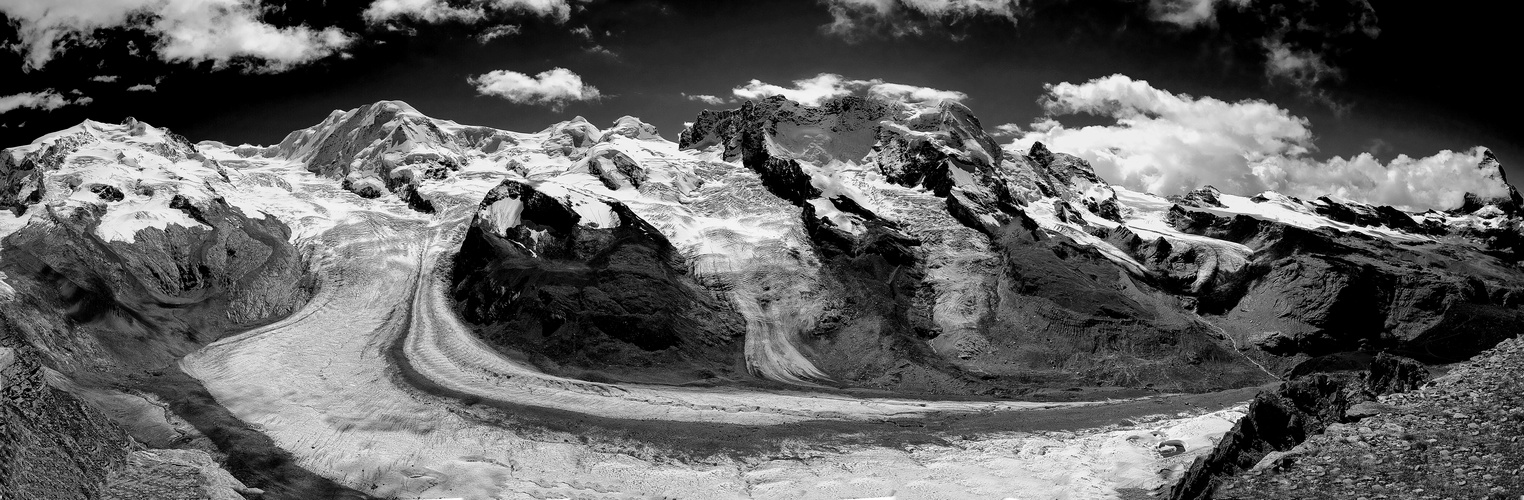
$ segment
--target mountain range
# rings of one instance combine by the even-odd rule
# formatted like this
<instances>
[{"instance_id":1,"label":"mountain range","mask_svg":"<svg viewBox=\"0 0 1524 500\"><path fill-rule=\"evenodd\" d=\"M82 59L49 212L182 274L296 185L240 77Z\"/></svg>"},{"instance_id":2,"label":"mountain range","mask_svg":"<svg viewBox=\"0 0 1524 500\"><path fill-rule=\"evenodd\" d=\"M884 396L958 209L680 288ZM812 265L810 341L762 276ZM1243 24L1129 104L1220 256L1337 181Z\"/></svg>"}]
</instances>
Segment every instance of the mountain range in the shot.
<instances>
[{"instance_id":1,"label":"mountain range","mask_svg":"<svg viewBox=\"0 0 1524 500\"><path fill-rule=\"evenodd\" d=\"M1264 386L1305 374L1365 367L1380 354L1437 366L1465 360L1513 336L1524 317L1524 202L1490 152L1476 168L1508 188L1506 198L1467 196L1461 208L1417 213L1330 197L1305 200L1272 192L1227 194L1209 186L1167 198L1111 185L1077 155L998 142L966 106L953 101L906 102L847 96L809 107L777 96L701 113L673 142L633 116L601 128L579 117L527 134L434 119L401 102L384 101L333 114L269 147L196 142L142 122L85 123L0 152L0 345L5 403L0 497L134 498L173 490L191 498L402 497L669 494L683 498L847 496L865 483L754 481L757 469L722 472L665 466L792 455L794 443L849 443L857 451L1016 431L1043 419L1069 419L1052 429L1089 429L1123 420L1145 428L1159 405L1182 397L1220 415ZM1044 482L1065 492L1170 485L1228 429L1169 421L1186 455L1160 456L1152 447L1165 437L1141 437L1105 472ZM971 480L946 482L934 496L997 492ZM959 477L1004 477L982 465ZM863 430L884 422L930 430ZM591 464L639 459L619 470ZM917 493L903 478L878 481Z\"/></svg>"}]
</instances>

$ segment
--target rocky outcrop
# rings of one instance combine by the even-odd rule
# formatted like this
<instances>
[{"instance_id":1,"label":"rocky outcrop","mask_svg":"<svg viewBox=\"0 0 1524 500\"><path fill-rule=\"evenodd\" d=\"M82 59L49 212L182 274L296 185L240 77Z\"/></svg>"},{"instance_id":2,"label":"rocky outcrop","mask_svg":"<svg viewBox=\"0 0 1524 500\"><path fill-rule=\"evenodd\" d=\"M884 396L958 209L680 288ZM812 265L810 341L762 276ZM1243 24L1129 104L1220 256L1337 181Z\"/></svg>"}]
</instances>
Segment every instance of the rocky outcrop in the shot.
<instances>
[{"instance_id":1,"label":"rocky outcrop","mask_svg":"<svg viewBox=\"0 0 1524 500\"><path fill-rule=\"evenodd\" d=\"M1524 319L1518 298L1524 286L1524 272L1477 247L1416 238L1402 245L1361 233L1330 228L1310 229L1247 215L1227 216L1177 205L1169 211L1169 219L1179 231L1240 244L1253 250L1240 272L1215 275L1208 293L1197 294L1197 311L1208 315L1220 326L1272 354L1317 356L1361 349L1392 349L1427 361L1450 361L1467 358L1514 334L1511 324ZM1394 210L1387 207L1365 211L1373 217ZM1397 230L1408 225L1381 223L1383 227ZM1314 206L1335 206L1331 200L1323 199ZM1351 204L1340 204L1341 209L1356 214Z\"/></svg>"},{"instance_id":2,"label":"rocky outcrop","mask_svg":"<svg viewBox=\"0 0 1524 500\"><path fill-rule=\"evenodd\" d=\"M485 197L455 260L453 276L455 298L465 319L482 325L482 336L498 345L531 353L542 367L553 372L599 377L689 381L725 375L733 369L743 322L729 305L691 280L667 239L623 204L575 192L558 191L554 196L519 181L505 181Z\"/></svg>"},{"instance_id":3,"label":"rocky outcrop","mask_svg":"<svg viewBox=\"0 0 1524 500\"><path fill-rule=\"evenodd\" d=\"M1208 455L1197 459L1170 493L1170 498L1177 500L1203 500L1212 498L1215 487L1237 474L1264 467L1266 462L1282 459L1297 446L1330 426L1344 421L1354 405L1374 400L1382 395L1416 389L1429 379L1427 370L1418 362L1380 352L1367 369L1354 373L1314 373L1285 382L1275 391L1262 392L1251 402L1245 415Z\"/></svg>"},{"instance_id":4,"label":"rocky outcrop","mask_svg":"<svg viewBox=\"0 0 1524 500\"><path fill-rule=\"evenodd\" d=\"M129 437L97 410L74 397L45 383L41 363L33 349L20 343L21 339L12 332L9 318L0 315L0 498L99 498L110 473L124 465L135 446Z\"/></svg>"},{"instance_id":5,"label":"rocky outcrop","mask_svg":"<svg viewBox=\"0 0 1524 500\"><path fill-rule=\"evenodd\" d=\"M52 385L36 349L25 344L24 333L13 326L11 318L0 312L0 498L88 498L121 499L175 498L191 500L239 500L260 495L260 490L247 487L201 450L148 449L131 437L106 414L87 401Z\"/></svg>"},{"instance_id":6,"label":"rocky outcrop","mask_svg":"<svg viewBox=\"0 0 1524 500\"><path fill-rule=\"evenodd\" d=\"M1524 493L1524 478L1518 474L1524 467L1524 454L1517 445L1524 428L1524 338L1509 339L1468 361L1446 367L1446 373L1416 390L1382 396L1376 401L1356 404L1346 414L1344 423L1332 424L1323 432L1276 459L1265 460L1251 473L1229 477L1212 492L1213 499L1266 500L1315 496L1323 498L1515 498Z\"/></svg>"}]
</instances>

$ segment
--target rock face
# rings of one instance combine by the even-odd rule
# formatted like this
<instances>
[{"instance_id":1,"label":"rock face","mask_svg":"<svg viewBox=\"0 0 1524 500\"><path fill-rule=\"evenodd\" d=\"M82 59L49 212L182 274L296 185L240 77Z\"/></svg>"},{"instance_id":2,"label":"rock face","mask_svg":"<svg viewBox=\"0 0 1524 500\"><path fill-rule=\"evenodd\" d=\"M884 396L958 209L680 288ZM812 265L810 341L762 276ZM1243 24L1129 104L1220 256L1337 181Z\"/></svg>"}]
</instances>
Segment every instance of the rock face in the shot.
<instances>
[{"instance_id":1,"label":"rock face","mask_svg":"<svg viewBox=\"0 0 1524 500\"><path fill-rule=\"evenodd\" d=\"M46 384L35 351L21 344L11 331L8 318L0 316L0 379L0 498L95 498L99 496L111 471L122 466L135 447L130 438L101 413L70 395Z\"/></svg>"},{"instance_id":2,"label":"rock face","mask_svg":"<svg viewBox=\"0 0 1524 500\"><path fill-rule=\"evenodd\" d=\"M1394 239L1328 227L1313 229L1244 214L1230 215L1177 205L1169 211L1168 221L1180 232L1240 244L1250 250L1233 273L1216 272L1197 288L1197 310L1213 319L1224 330L1277 356L1317 356L1364 349L1389 349L1431 362L1461 360L1515 334L1512 325L1524 318L1520 305L1524 274L1516 265L1488 253L1486 247L1454 236L1431 238L1414 224L1413 217L1386 207L1369 211L1375 219L1347 219L1353 227L1375 226L1394 235ZM1350 204L1336 205L1325 198L1311 205L1318 210L1357 213ZM1365 223L1389 218L1405 220L1407 224Z\"/></svg>"},{"instance_id":3,"label":"rock face","mask_svg":"<svg viewBox=\"0 0 1524 500\"><path fill-rule=\"evenodd\" d=\"M542 367L574 375L676 381L713 378L734 370L743 323L740 315L685 274L681 262L667 238L622 203L566 192L549 195L526 183L510 180L493 189L483 200L455 261L455 293L464 318L483 325L482 334L490 341L536 354Z\"/></svg>"},{"instance_id":4,"label":"rock face","mask_svg":"<svg viewBox=\"0 0 1524 500\"><path fill-rule=\"evenodd\" d=\"M146 449L97 408L46 381L45 372L36 350L26 345L9 318L0 313L0 439L0 498L95 498L116 499L179 498L191 500L242 500L245 494L256 495L259 490L249 488L215 463L207 452L199 450Z\"/></svg>"}]
</instances>

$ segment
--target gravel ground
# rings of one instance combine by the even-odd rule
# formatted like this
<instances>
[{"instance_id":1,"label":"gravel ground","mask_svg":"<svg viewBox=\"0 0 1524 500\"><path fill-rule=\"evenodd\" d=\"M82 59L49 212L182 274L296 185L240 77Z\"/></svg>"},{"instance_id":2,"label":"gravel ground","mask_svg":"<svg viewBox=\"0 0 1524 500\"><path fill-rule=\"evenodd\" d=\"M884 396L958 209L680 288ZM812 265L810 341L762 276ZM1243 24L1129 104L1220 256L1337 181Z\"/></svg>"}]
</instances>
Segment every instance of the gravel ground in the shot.
<instances>
[{"instance_id":1,"label":"gravel ground","mask_svg":"<svg viewBox=\"0 0 1524 500\"><path fill-rule=\"evenodd\" d=\"M1267 456L1250 472L1225 483L1213 497L1224 499L1296 498L1373 500L1380 499L1524 499L1524 378L1524 339L1516 338L1504 342L1468 362L1451 367L1449 373L1412 392L1382 396L1378 401L1358 404L1348 414L1349 423L1336 424L1289 452Z\"/></svg>"}]
</instances>

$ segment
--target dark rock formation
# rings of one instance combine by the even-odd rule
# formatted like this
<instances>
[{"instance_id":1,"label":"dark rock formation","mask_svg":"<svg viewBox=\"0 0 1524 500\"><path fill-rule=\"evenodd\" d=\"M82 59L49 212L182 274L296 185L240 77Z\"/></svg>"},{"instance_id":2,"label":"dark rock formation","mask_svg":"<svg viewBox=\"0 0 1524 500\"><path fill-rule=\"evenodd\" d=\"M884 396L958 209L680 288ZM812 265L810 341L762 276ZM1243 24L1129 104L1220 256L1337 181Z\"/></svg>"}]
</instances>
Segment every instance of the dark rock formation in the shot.
<instances>
[{"instance_id":1,"label":"dark rock formation","mask_svg":"<svg viewBox=\"0 0 1524 500\"><path fill-rule=\"evenodd\" d=\"M646 170L627 155L615 149L604 149L588 155L584 160L588 173L598 178L608 189L615 190L626 188L640 188L647 180Z\"/></svg>"},{"instance_id":2,"label":"dark rock formation","mask_svg":"<svg viewBox=\"0 0 1524 500\"><path fill-rule=\"evenodd\" d=\"M688 279L668 240L619 202L588 198L558 199L519 182L505 181L484 199L453 266L454 294L464 318L482 325L481 334L496 345L529 353L548 371L586 376L643 379L669 382L688 381L726 375L733 369L745 323L727 303ZM606 213L612 223L584 219L578 209Z\"/></svg>"},{"instance_id":3,"label":"dark rock formation","mask_svg":"<svg viewBox=\"0 0 1524 500\"><path fill-rule=\"evenodd\" d=\"M1367 370L1353 375L1316 373L1286 381L1275 391L1262 392L1251 402L1245 415L1208 455L1198 458L1172 490L1170 498L1176 500L1204 500L1212 498L1213 490L1229 477L1251 469L1272 454L1290 450L1331 425L1343 421L1353 405L1374 400L1377 396L1416 389L1429 379L1427 370L1418 362L1380 352Z\"/></svg>"},{"instance_id":4,"label":"dark rock formation","mask_svg":"<svg viewBox=\"0 0 1524 500\"><path fill-rule=\"evenodd\" d=\"M1210 186L1205 186L1178 197L1171 197L1172 200L1181 205L1200 208L1223 208L1224 206L1218 198L1222 193L1214 187Z\"/></svg>"},{"instance_id":5,"label":"dark rock formation","mask_svg":"<svg viewBox=\"0 0 1524 500\"><path fill-rule=\"evenodd\" d=\"M1179 231L1243 244L1255 250L1241 272L1215 276L1209 293L1198 294L1197 310L1225 329L1273 354L1315 356L1360 349L1391 349L1427 361L1452 361L1468 357L1515 333L1510 325L1524 317L1514 298L1524 286L1524 271L1476 247L1442 242L1397 244L1362 234L1327 228L1312 230L1243 215L1229 217L1176 205L1168 215ZM1388 210L1370 210L1377 215Z\"/></svg>"},{"instance_id":6,"label":"dark rock formation","mask_svg":"<svg viewBox=\"0 0 1524 500\"><path fill-rule=\"evenodd\" d=\"M1414 360L1382 352L1375 357L1365 374L1364 384L1367 390L1376 395L1399 393L1416 390L1429 380L1430 374L1426 366Z\"/></svg>"}]
</instances>

